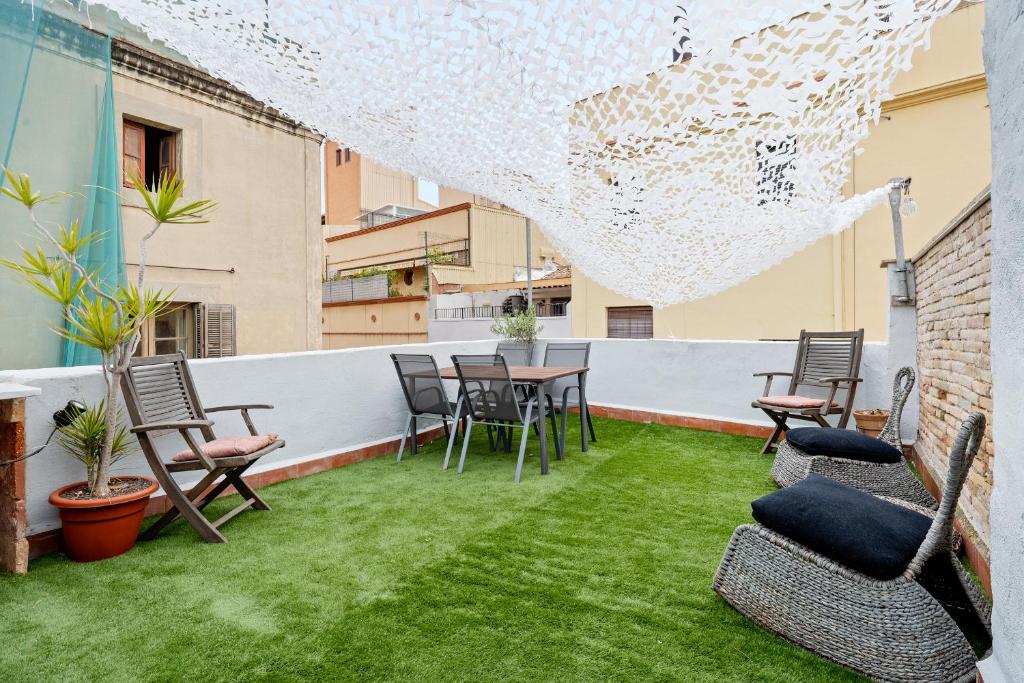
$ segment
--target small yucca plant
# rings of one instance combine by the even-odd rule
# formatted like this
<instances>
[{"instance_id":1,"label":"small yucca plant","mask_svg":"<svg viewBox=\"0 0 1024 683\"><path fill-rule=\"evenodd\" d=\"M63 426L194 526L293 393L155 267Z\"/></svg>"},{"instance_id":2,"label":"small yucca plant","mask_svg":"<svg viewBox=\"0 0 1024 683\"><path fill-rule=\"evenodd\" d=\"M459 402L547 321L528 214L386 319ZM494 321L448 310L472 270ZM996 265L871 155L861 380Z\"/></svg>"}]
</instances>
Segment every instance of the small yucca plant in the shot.
<instances>
[{"instance_id":1,"label":"small yucca plant","mask_svg":"<svg viewBox=\"0 0 1024 683\"><path fill-rule=\"evenodd\" d=\"M68 424L58 429L58 441L71 455L82 463L86 468L90 492L95 487L107 434L106 405L103 400L92 406L88 406ZM120 411L116 411L117 420L111 443L109 462L111 466L132 452L134 444L133 438L120 419Z\"/></svg>"},{"instance_id":2,"label":"small yucca plant","mask_svg":"<svg viewBox=\"0 0 1024 683\"><path fill-rule=\"evenodd\" d=\"M138 176L132 178L135 189L141 196L154 226L140 239L136 282L126 285L101 281L97 273L86 268L78 257L84 246L101 237L102 233L86 234L75 221L52 232L40 223L35 210L41 204L58 202L71 195L64 193L44 195L34 190L29 176L16 174L5 168L6 185L0 185L0 194L21 203L27 210L30 222L47 248L22 249L22 261L0 260L0 264L19 274L29 286L61 305L65 325L53 329L67 340L100 351L107 394L102 403L104 413L101 448L89 473L90 494L96 498L109 497L110 467L113 461L115 445L123 430L118 416L117 399L120 382L138 346L144 324L170 307L173 293L144 288L147 243L164 224L191 224L208 222L207 215L215 207L211 201L203 200L181 205L185 184L177 177L164 175L149 189Z\"/></svg>"}]
</instances>

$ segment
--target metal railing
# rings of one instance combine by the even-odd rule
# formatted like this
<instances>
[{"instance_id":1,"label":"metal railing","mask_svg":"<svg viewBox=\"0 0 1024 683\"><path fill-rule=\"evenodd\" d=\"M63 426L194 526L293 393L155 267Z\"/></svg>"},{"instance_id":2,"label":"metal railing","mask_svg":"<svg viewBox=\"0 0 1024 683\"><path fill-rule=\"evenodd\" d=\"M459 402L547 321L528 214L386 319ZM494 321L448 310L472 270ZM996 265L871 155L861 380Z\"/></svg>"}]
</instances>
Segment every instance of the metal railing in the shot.
<instances>
[{"instance_id":1,"label":"metal railing","mask_svg":"<svg viewBox=\"0 0 1024 683\"><path fill-rule=\"evenodd\" d=\"M364 277L329 280L322 283L322 303L332 303L387 298L389 294L388 278L386 274L381 274Z\"/></svg>"},{"instance_id":2,"label":"metal railing","mask_svg":"<svg viewBox=\"0 0 1024 683\"><path fill-rule=\"evenodd\" d=\"M512 313L517 307L497 305L442 308L435 309L434 316L435 320L457 320L490 319ZM536 303L537 317L563 317L567 315L567 304L563 302L555 302L551 303Z\"/></svg>"}]
</instances>

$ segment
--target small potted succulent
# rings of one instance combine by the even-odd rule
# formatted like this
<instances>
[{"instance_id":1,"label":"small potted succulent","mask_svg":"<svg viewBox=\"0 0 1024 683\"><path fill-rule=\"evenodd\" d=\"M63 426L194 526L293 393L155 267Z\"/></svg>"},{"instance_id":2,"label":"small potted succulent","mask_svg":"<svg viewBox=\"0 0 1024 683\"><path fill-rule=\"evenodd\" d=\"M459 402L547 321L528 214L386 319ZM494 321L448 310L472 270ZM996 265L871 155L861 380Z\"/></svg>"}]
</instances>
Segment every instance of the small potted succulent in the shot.
<instances>
[{"instance_id":1,"label":"small potted succulent","mask_svg":"<svg viewBox=\"0 0 1024 683\"><path fill-rule=\"evenodd\" d=\"M118 405L120 383L140 343L142 329L148 321L171 308L173 292L144 288L147 243L164 224L205 223L213 204L205 199L183 205L184 181L165 173L149 188L138 176L131 179L153 224L138 242L137 274L134 283L106 282L83 264L82 250L103 234L83 229L77 221L52 231L41 223L36 213L37 206L64 200L68 193L44 194L34 190L29 177L3 169L7 183L0 186L0 194L23 205L42 246L21 249L21 261L1 260L0 264L19 274L28 285L61 306L64 325L54 330L68 341L99 351L106 395L94 406L83 406L56 420L62 445L86 466L88 478L53 491L48 500L61 511L65 548L72 559L80 561L98 560L124 553L134 545L150 495L158 489L155 481L143 476L113 477L110 467L127 453L133 440L122 422Z\"/></svg>"},{"instance_id":2,"label":"small potted succulent","mask_svg":"<svg viewBox=\"0 0 1024 683\"><path fill-rule=\"evenodd\" d=\"M873 408L853 411L853 413L858 431L868 436L876 437L880 434L886 423L891 412L887 409Z\"/></svg>"}]
</instances>

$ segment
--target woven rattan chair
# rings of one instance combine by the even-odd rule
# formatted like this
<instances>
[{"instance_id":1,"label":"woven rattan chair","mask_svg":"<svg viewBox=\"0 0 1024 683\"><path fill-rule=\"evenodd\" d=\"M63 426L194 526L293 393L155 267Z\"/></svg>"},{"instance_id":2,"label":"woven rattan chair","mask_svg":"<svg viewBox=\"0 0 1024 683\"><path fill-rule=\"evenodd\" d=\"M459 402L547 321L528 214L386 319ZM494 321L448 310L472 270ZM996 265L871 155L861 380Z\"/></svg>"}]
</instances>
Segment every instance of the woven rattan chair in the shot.
<instances>
[{"instance_id":1,"label":"woven rattan chair","mask_svg":"<svg viewBox=\"0 0 1024 683\"><path fill-rule=\"evenodd\" d=\"M401 463L407 437L411 440L411 449L413 454L417 453L417 428L419 419L432 419L441 421L446 438L450 436L448 421L452 422L453 428L457 429L457 423L455 419L455 404L449 401L446 391L434 358L428 354L390 354L401 383L409 412L403 432L396 460Z\"/></svg>"},{"instance_id":2,"label":"woven rattan chair","mask_svg":"<svg viewBox=\"0 0 1024 683\"><path fill-rule=\"evenodd\" d=\"M801 330L793 372L758 372L753 376L767 378L763 395L752 402L752 407L762 410L775 424L775 428L761 449L762 454L769 454L782 434L789 429L787 422L789 418L813 421L823 427L831 427L826 418L831 415L839 415L837 427L845 428L852 411L857 385L860 381L859 374L864 338L864 329L853 332L809 332ZM773 379L777 376L790 376L788 392L784 395L770 395ZM802 389L828 394L823 397L800 395ZM835 401L840 393L845 395L842 403Z\"/></svg>"},{"instance_id":3,"label":"woven rattan chair","mask_svg":"<svg viewBox=\"0 0 1024 683\"><path fill-rule=\"evenodd\" d=\"M548 385L549 393L560 413L560 433L562 442L561 449L564 454L567 422L568 407L578 407L580 412L581 446L585 451L587 444L584 429L589 430L590 440L597 441L593 423L586 400L586 374L582 379L577 375L561 378ZM588 367L591 342L553 343L546 344L543 363L544 367Z\"/></svg>"},{"instance_id":4,"label":"woven rattan chair","mask_svg":"<svg viewBox=\"0 0 1024 683\"><path fill-rule=\"evenodd\" d=\"M882 580L853 569L758 523L736 528L712 585L729 604L764 628L837 663L877 680L909 683L944 681L974 681L976 658L990 646L990 608L951 550L953 525L957 501L984 432L985 417L975 413L965 421L951 450L949 471L940 507L933 520L921 516L923 538L905 569L894 578ZM883 506L896 506L837 483L830 485ZM847 509L832 509L826 516L841 518L852 513ZM791 495L798 487L778 491L771 496ZM799 487L829 479L809 479ZM851 539L838 538L836 545Z\"/></svg>"},{"instance_id":5,"label":"woven rattan chair","mask_svg":"<svg viewBox=\"0 0 1024 683\"><path fill-rule=\"evenodd\" d=\"M221 526L248 508L266 511L272 509L242 478L243 473L263 456L286 445L273 434L258 434L248 410L273 408L268 404L253 404L204 407L198 398L184 353L173 354L132 359L129 369L122 378L122 391L133 428L147 461L173 507L143 533L140 539L149 540L179 516L183 516L208 543L222 543L227 541L220 531ZM207 418L209 413L240 410L250 436L219 439L214 434L212 421ZM233 487L244 498L242 503L212 523L203 514L202 510L229 487ZM154 437L173 431L178 431L188 447L167 463L159 454ZM207 474L186 493L173 478L172 473L206 470ZM192 434L197 430L205 442L200 444Z\"/></svg>"},{"instance_id":6,"label":"woven rattan chair","mask_svg":"<svg viewBox=\"0 0 1024 683\"><path fill-rule=\"evenodd\" d=\"M900 420L906 402L915 383L915 373L911 367L899 369L894 381L891 412L888 419L877 439L899 451L899 459L892 462L877 462L865 457L831 457L822 454L821 449L808 452L794 445L803 430L791 429L786 440L779 444L772 470L772 477L781 487L790 486L813 473L822 475L875 495L901 499L924 507L933 508L937 505L932 495L914 475L902 457L902 443L900 437ZM870 445L872 438L857 433L845 433L847 440L862 441ZM838 429L820 430L816 428L808 428L815 431L840 432Z\"/></svg>"},{"instance_id":7,"label":"woven rattan chair","mask_svg":"<svg viewBox=\"0 0 1024 683\"><path fill-rule=\"evenodd\" d=\"M523 429L514 477L515 483L520 481L529 429L539 418L536 396L531 396L524 400L520 398L517 385L512 382L505 359L500 354L487 355L453 355L452 360L460 382L460 392L455 415L465 419L463 442L457 473L463 472L473 425L478 423L499 428L499 433L510 433L514 429ZM452 432L442 468L447 470L456 435ZM555 443L559 443L557 428L552 418L552 426ZM553 411L550 397L546 397L549 412Z\"/></svg>"}]
</instances>

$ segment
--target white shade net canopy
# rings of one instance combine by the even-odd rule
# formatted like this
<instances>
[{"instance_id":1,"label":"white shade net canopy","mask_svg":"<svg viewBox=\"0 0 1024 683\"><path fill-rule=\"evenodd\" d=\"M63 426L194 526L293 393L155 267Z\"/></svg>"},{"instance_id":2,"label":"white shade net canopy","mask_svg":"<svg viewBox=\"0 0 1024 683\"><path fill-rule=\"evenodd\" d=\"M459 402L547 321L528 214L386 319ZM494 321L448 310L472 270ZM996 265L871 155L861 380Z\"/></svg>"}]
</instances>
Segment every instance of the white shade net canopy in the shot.
<instances>
[{"instance_id":1,"label":"white shade net canopy","mask_svg":"<svg viewBox=\"0 0 1024 683\"><path fill-rule=\"evenodd\" d=\"M886 188L844 199L842 190L850 163L898 72L909 68L912 49L926 42L931 25L961 0L616 0L105 0L100 2L204 68L317 131L393 167L502 202L538 221L556 248L586 275L616 292L660 306L705 297L739 283L819 239L843 229L885 196Z\"/></svg>"}]
</instances>

